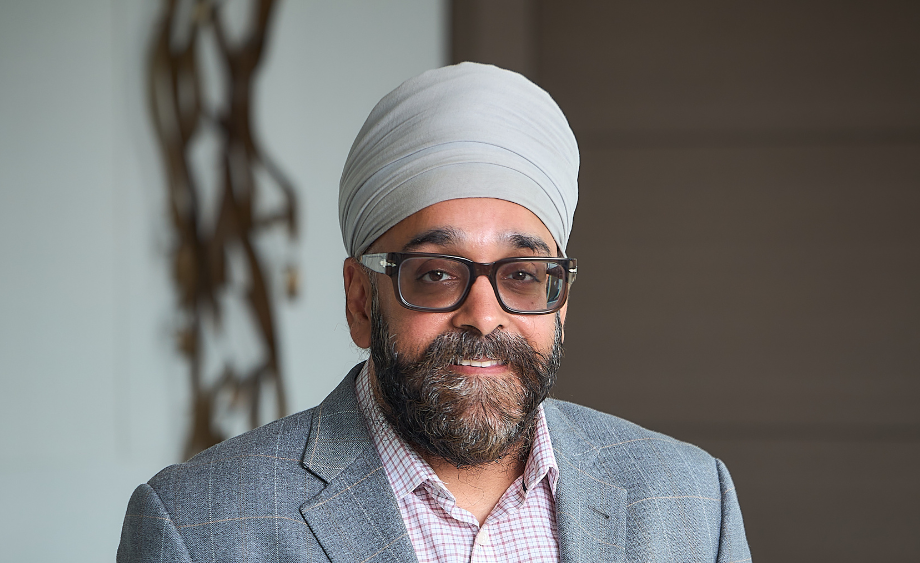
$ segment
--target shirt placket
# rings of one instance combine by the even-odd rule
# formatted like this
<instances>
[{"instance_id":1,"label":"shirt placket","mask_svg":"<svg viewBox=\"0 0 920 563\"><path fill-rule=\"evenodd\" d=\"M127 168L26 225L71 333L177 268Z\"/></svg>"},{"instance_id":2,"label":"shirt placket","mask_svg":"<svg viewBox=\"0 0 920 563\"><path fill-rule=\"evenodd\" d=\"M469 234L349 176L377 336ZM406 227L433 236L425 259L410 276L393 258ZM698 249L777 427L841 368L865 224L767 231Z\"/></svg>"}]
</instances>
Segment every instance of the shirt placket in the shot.
<instances>
[{"instance_id":1,"label":"shirt placket","mask_svg":"<svg viewBox=\"0 0 920 563\"><path fill-rule=\"evenodd\" d=\"M494 550L491 544L491 539L489 530L491 526L487 520L479 530L474 539L470 557L470 563L482 563L495 561Z\"/></svg>"},{"instance_id":2,"label":"shirt placket","mask_svg":"<svg viewBox=\"0 0 920 563\"><path fill-rule=\"evenodd\" d=\"M496 556L493 542L501 541L500 534L497 533L500 525L504 519L513 518L523 505L527 494L523 484L523 477L519 477L506 491L478 531L474 539L469 563L482 563L494 561Z\"/></svg>"}]
</instances>

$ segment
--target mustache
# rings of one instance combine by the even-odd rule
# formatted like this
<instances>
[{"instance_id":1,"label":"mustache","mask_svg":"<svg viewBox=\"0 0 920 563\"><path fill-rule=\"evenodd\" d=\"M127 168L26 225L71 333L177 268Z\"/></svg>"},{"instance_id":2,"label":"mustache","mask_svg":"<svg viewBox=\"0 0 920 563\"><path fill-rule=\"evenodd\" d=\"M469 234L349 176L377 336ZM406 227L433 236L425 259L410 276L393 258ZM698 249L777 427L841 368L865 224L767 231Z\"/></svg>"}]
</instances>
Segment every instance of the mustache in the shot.
<instances>
[{"instance_id":1,"label":"mustache","mask_svg":"<svg viewBox=\"0 0 920 563\"><path fill-rule=\"evenodd\" d=\"M418 364L422 367L433 371L440 370L459 363L464 360L475 360L484 359L495 360L507 365L522 377L535 372L534 367L544 365L552 360L548 356L535 351L522 336L509 334L503 331L496 331L484 336L468 332L458 331L439 334L419 356Z\"/></svg>"}]
</instances>

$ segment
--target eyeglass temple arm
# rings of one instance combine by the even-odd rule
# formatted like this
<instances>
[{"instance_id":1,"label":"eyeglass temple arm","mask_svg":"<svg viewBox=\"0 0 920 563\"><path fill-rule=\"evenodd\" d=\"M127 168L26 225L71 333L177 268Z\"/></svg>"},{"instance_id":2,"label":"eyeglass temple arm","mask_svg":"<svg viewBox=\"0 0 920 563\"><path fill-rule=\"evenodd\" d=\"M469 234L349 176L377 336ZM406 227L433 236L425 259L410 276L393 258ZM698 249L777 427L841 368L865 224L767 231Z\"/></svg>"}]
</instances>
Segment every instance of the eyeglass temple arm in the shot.
<instances>
[{"instance_id":1,"label":"eyeglass temple arm","mask_svg":"<svg viewBox=\"0 0 920 563\"><path fill-rule=\"evenodd\" d=\"M362 255L359 259L362 265L376 272L389 275L392 268L396 266L396 263L389 261L387 253L375 253Z\"/></svg>"}]
</instances>

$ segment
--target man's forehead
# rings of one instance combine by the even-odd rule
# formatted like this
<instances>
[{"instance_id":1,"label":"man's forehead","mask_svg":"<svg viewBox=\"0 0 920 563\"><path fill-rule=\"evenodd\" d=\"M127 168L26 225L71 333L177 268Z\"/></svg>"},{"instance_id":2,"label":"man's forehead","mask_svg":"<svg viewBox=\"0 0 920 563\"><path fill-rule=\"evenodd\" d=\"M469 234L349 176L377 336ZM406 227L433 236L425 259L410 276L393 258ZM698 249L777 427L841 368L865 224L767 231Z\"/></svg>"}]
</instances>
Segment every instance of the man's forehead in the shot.
<instances>
[{"instance_id":1,"label":"man's forehead","mask_svg":"<svg viewBox=\"0 0 920 563\"><path fill-rule=\"evenodd\" d=\"M389 247L383 250L378 243L371 245L379 250L411 252L439 249L456 249L486 245L505 247L509 249L526 250L536 254L555 255L557 246L549 231L538 217L524 206L503 200L488 198L465 198L453 200L447 200L427 207L407 217L395 225L377 241Z\"/></svg>"}]
</instances>

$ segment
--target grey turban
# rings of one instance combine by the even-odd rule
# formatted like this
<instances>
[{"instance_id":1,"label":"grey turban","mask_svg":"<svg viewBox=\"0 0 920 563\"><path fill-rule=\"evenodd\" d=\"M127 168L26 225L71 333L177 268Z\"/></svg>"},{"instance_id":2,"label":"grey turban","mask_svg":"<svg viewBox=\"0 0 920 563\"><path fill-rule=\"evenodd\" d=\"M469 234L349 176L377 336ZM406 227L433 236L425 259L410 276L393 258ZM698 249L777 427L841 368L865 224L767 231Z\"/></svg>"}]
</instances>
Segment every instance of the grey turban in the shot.
<instances>
[{"instance_id":1,"label":"grey turban","mask_svg":"<svg viewBox=\"0 0 920 563\"><path fill-rule=\"evenodd\" d=\"M522 205L541 219L563 252L568 241L577 200L577 179L579 156L576 141L563 113L548 94L521 75L489 65L463 63L426 72L405 82L383 98L373 109L354 142L344 168L340 184L339 217L345 247L351 256L357 256L390 228L413 213L444 200L479 197L498 198Z\"/></svg>"}]
</instances>

